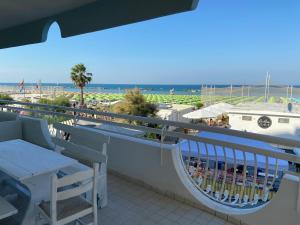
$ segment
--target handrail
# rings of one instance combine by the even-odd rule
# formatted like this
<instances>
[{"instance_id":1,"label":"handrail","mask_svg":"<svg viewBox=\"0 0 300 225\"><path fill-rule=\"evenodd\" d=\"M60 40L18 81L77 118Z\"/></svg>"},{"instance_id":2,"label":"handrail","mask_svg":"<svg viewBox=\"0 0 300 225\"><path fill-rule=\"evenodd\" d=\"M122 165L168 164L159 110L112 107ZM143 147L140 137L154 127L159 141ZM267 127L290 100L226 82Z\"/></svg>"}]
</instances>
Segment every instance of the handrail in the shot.
<instances>
[{"instance_id":1,"label":"handrail","mask_svg":"<svg viewBox=\"0 0 300 225\"><path fill-rule=\"evenodd\" d=\"M244 152L248 152L267 156L289 161L295 163L300 163L300 156L290 154L281 152L270 151L260 148L252 147L245 145L237 144L229 142L213 139L190 135L178 132L170 131L166 131L165 136L175 137L178 138L183 139L215 145L229 147L227 148L237 149ZM149 132L161 135L162 131L161 129L142 126L103 120L101 119L89 118L77 115L76 119L85 121L103 123L115 126L124 127L126 128L140 130L145 132ZM62 116L71 119L75 116L66 113L50 111L35 109L15 107L4 105L0 105L0 108L6 108L11 110L22 111L27 111L29 112L47 115ZM98 115L102 115L102 112L94 111L95 110L75 109L66 107L47 105L41 104L23 103L29 106L41 106L47 108L60 109L78 112L87 112L91 113L94 112L98 112ZM157 124L166 124L160 122L170 122L165 120L153 119ZM222 129L222 131L228 131L228 129L209 127L213 133L216 129ZM244 133L243 138L249 138L248 135L249 133L238 131L238 133ZM145 117L140 117L145 122L150 120L147 120L151 118ZM20 102L13 101L12 105L13 104L19 104ZM119 116L119 114L109 113L104 114L111 114ZM175 125L178 122L171 122L171 124ZM132 120L136 116L129 116ZM263 141L268 142L268 140L262 139ZM191 125L186 123L179 123L182 124ZM250 137L251 140L256 138ZM125 117L121 117L125 119L129 119ZM284 140L289 141L289 138ZM1 103L4 100L0 100ZM281 145L283 143L277 143ZM7 102L12 102L10 101L4 101ZM128 116L126 115L120 115L123 116Z\"/></svg>"},{"instance_id":2,"label":"handrail","mask_svg":"<svg viewBox=\"0 0 300 225\"><path fill-rule=\"evenodd\" d=\"M118 118L155 124L159 124L167 126L172 126L180 128L192 129L201 131L205 131L217 133L227 135L235 136L243 138L253 139L279 145L281 146L294 147L300 148L300 141L286 138L276 137L268 135L258 134L250 132L246 132L234 130L224 128L205 126L207 125L195 124L163 120L155 118L138 116L129 115L112 113L106 112L102 112L94 110L86 109L80 109L68 107L52 105L40 104L23 102L15 101L4 100L0 100L0 103L20 105L39 107L64 110L72 112L92 114L97 115L110 117L114 118ZM0 105L0 108L8 108L4 105Z\"/></svg>"}]
</instances>

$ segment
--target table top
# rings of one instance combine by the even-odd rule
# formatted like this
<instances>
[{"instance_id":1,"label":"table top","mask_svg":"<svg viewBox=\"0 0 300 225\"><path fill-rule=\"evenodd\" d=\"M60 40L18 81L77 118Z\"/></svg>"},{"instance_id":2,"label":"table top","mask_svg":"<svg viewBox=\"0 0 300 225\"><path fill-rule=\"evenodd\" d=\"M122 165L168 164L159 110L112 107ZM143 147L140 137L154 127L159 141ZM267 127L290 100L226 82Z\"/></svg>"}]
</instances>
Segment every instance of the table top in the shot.
<instances>
[{"instance_id":1,"label":"table top","mask_svg":"<svg viewBox=\"0 0 300 225\"><path fill-rule=\"evenodd\" d=\"M78 162L77 161L68 157L67 157L55 152L30 143L19 139L15 139L17 140L13 140L2 142L0 142L0 170L4 172L15 179L20 181L31 178L35 176L41 175L53 172L72 165Z\"/></svg>"},{"instance_id":2,"label":"table top","mask_svg":"<svg viewBox=\"0 0 300 225\"><path fill-rule=\"evenodd\" d=\"M18 210L8 202L4 199L0 197L0 220L1 220L8 217L13 215L19 212L18 211Z\"/></svg>"}]
</instances>

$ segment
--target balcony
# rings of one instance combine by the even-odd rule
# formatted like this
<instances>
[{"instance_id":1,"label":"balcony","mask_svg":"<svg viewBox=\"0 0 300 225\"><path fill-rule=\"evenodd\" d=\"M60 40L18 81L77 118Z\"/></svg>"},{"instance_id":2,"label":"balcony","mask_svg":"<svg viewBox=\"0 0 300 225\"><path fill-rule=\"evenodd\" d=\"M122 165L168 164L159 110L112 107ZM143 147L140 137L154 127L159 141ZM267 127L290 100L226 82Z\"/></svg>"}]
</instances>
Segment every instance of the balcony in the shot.
<instances>
[{"instance_id":1,"label":"balcony","mask_svg":"<svg viewBox=\"0 0 300 225\"><path fill-rule=\"evenodd\" d=\"M37 104L5 101L1 107L5 111L29 113L33 116L38 117L45 115L55 118L64 118L59 123L49 124L49 130L53 138L64 138L65 133L60 131L61 127L76 127L80 130L89 130L109 137L107 168L109 172L108 185L108 205L99 211L100 224L228 224L297 224L299 217L299 172L296 165L300 163L300 157L281 150L278 146L295 147L300 146L298 141L224 129L146 118L99 112L95 111ZM139 126L117 120L115 118L140 121ZM158 135L156 139L147 139L143 134L150 133ZM188 128L193 130L192 134L186 134L179 131L183 128ZM159 129L146 126L150 123L160 125ZM87 146L91 143L86 142Z\"/></svg>"},{"instance_id":2,"label":"balcony","mask_svg":"<svg viewBox=\"0 0 300 225\"><path fill-rule=\"evenodd\" d=\"M139 224L152 225L156 224L175 225L186 225L190 224L197 225L222 225L232 224L221 219L202 210L183 203L144 187L138 184L112 174L110 174L108 178L108 196L109 202L107 207L100 210L100 224L107 225L126 224L130 225Z\"/></svg>"}]
</instances>

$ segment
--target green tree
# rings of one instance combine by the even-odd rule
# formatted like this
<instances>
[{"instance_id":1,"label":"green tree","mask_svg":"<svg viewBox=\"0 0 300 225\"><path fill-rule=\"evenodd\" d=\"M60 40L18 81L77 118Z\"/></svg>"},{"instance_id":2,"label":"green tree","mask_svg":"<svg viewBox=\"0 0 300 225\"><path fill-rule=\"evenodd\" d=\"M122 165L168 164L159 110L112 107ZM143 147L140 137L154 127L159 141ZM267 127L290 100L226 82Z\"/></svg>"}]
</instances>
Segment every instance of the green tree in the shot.
<instances>
[{"instance_id":1,"label":"green tree","mask_svg":"<svg viewBox=\"0 0 300 225\"><path fill-rule=\"evenodd\" d=\"M113 111L116 113L132 115L139 116L150 117L148 116L153 117L156 115L157 111L157 106L154 104L147 102L143 95L142 94L139 89L133 89L128 91L127 92L123 101L117 104L113 107Z\"/></svg>"},{"instance_id":2,"label":"green tree","mask_svg":"<svg viewBox=\"0 0 300 225\"><path fill-rule=\"evenodd\" d=\"M91 82L92 78L92 74L91 73L87 73L86 68L84 64L78 64L71 68L71 80L73 81L74 85L80 89L80 105L83 106L84 104L84 90L83 90L86 85Z\"/></svg>"}]
</instances>

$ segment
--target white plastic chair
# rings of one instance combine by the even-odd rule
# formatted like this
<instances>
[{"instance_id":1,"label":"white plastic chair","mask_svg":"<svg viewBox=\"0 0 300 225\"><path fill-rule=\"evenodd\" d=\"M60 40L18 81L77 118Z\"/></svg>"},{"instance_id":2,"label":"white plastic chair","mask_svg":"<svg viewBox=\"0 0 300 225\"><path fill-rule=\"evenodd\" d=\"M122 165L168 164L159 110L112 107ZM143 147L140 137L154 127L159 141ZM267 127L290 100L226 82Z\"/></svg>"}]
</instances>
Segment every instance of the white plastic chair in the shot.
<instances>
[{"instance_id":1,"label":"white plastic chair","mask_svg":"<svg viewBox=\"0 0 300 225\"><path fill-rule=\"evenodd\" d=\"M50 201L44 202L46 201L41 202L38 206L38 208L44 218L52 225L62 225L67 224L74 221L78 221L82 218L88 215L93 214L93 222L88 225L98 225L97 210L97 180L99 168L99 164L95 163L92 170L88 170L79 172L71 175L65 176L61 178L57 178L56 174L52 176L51 183L51 197ZM87 193L92 190L92 202L87 201L82 195Z\"/></svg>"}]
</instances>

